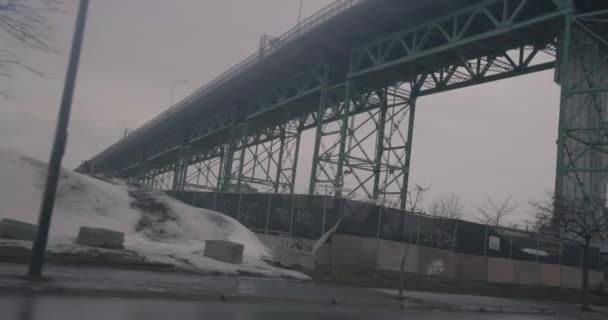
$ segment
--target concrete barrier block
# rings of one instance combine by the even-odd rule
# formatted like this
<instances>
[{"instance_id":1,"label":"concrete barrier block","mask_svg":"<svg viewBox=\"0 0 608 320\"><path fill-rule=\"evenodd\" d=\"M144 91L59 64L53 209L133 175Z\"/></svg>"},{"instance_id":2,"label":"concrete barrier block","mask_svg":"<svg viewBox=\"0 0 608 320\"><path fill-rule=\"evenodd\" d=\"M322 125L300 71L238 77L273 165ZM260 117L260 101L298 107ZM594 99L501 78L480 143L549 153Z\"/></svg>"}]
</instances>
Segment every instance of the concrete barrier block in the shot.
<instances>
[{"instance_id":1,"label":"concrete barrier block","mask_svg":"<svg viewBox=\"0 0 608 320\"><path fill-rule=\"evenodd\" d=\"M32 241L35 239L37 231L37 226L33 224L27 223L20 221L11 219L3 218L0 222L0 237L5 238L17 240L23 240Z\"/></svg>"},{"instance_id":2,"label":"concrete barrier block","mask_svg":"<svg viewBox=\"0 0 608 320\"><path fill-rule=\"evenodd\" d=\"M601 290L604 280L604 276L603 272L593 271L594 270L589 270L589 287L591 290L596 291Z\"/></svg>"},{"instance_id":3,"label":"concrete barrier block","mask_svg":"<svg viewBox=\"0 0 608 320\"><path fill-rule=\"evenodd\" d=\"M290 268L300 268L311 271L315 270L316 264L316 257L313 253L284 247L279 247L275 253L274 257L274 261L282 266Z\"/></svg>"},{"instance_id":4,"label":"concrete barrier block","mask_svg":"<svg viewBox=\"0 0 608 320\"><path fill-rule=\"evenodd\" d=\"M561 282L561 287L566 288L576 289L580 289L582 283L581 272L580 268L562 265L560 270Z\"/></svg>"},{"instance_id":5,"label":"concrete barrier block","mask_svg":"<svg viewBox=\"0 0 608 320\"><path fill-rule=\"evenodd\" d=\"M244 246L241 244L228 241L218 240L209 240L205 241L205 245L204 256L217 260L233 264L237 264L242 262L243 256Z\"/></svg>"},{"instance_id":6,"label":"concrete barrier block","mask_svg":"<svg viewBox=\"0 0 608 320\"><path fill-rule=\"evenodd\" d=\"M382 270L399 271L401 266L401 260L407 252L407 256L404 262L404 271L413 273L417 272L418 266L418 246L411 244L407 244L393 241L383 240L379 240L379 244L377 264L377 268Z\"/></svg>"},{"instance_id":7,"label":"concrete barrier block","mask_svg":"<svg viewBox=\"0 0 608 320\"><path fill-rule=\"evenodd\" d=\"M121 232L119 232L112 230L100 228L85 227L81 227L76 241L77 244L96 247L112 249L122 249L125 235Z\"/></svg>"},{"instance_id":8,"label":"concrete barrier block","mask_svg":"<svg viewBox=\"0 0 608 320\"><path fill-rule=\"evenodd\" d=\"M554 264L540 264L540 273L541 271L540 277L541 285L551 287L560 287L561 283L561 269L560 265Z\"/></svg>"},{"instance_id":9,"label":"concrete barrier block","mask_svg":"<svg viewBox=\"0 0 608 320\"><path fill-rule=\"evenodd\" d=\"M513 283L515 278L513 260L502 258L488 258L488 281L495 283Z\"/></svg>"},{"instance_id":10,"label":"concrete barrier block","mask_svg":"<svg viewBox=\"0 0 608 320\"><path fill-rule=\"evenodd\" d=\"M320 264L327 264L325 265L331 264L331 244L326 243L321 246L317 252L317 262Z\"/></svg>"},{"instance_id":11,"label":"concrete barrier block","mask_svg":"<svg viewBox=\"0 0 608 320\"><path fill-rule=\"evenodd\" d=\"M536 262L513 260L514 272L514 283L518 284L529 285L540 285L540 277L539 273L540 265Z\"/></svg>"},{"instance_id":12,"label":"concrete barrier block","mask_svg":"<svg viewBox=\"0 0 608 320\"><path fill-rule=\"evenodd\" d=\"M488 281L488 258L486 257L473 255L461 254L454 254L453 259L455 278L462 280L484 281Z\"/></svg>"},{"instance_id":13,"label":"concrete barrier block","mask_svg":"<svg viewBox=\"0 0 608 320\"><path fill-rule=\"evenodd\" d=\"M331 250L332 264L343 266L365 267L372 268L376 267L377 256L378 240L369 238L354 236L334 234L332 242Z\"/></svg>"}]
</instances>

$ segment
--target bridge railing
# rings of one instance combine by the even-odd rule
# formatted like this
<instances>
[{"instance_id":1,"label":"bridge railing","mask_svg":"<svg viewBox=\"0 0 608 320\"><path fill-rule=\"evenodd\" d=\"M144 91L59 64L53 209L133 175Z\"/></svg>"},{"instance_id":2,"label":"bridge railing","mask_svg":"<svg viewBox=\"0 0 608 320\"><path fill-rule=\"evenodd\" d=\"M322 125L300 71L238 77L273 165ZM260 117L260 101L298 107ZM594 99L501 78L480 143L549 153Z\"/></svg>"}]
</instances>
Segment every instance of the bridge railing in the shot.
<instances>
[{"instance_id":1,"label":"bridge railing","mask_svg":"<svg viewBox=\"0 0 608 320\"><path fill-rule=\"evenodd\" d=\"M264 52L264 57L269 55L295 40L307 32L319 26L333 18L358 5L369 0L336 0L313 15L305 19L295 26L284 33ZM259 51L252 54L226 71L216 78L166 110L136 130L131 134L136 134L148 127L153 126L163 119L172 114L211 91L242 74L245 70L249 69L260 62L260 53Z\"/></svg>"}]
</instances>

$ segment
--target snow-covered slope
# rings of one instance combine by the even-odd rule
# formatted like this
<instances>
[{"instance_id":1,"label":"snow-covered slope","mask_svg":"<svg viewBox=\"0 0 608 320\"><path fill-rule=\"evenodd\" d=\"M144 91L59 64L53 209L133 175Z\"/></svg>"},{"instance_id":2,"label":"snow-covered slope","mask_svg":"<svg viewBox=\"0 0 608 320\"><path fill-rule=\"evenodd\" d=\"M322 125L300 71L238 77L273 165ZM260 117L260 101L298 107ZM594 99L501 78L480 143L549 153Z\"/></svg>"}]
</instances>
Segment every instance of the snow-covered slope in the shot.
<instances>
[{"instance_id":1,"label":"snow-covered slope","mask_svg":"<svg viewBox=\"0 0 608 320\"><path fill-rule=\"evenodd\" d=\"M213 272L234 273L241 271L250 272L271 276L295 275L291 272L274 268L263 262L261 258L269 255L269 251L252 232L235 220L216 212L192 207L176 200L159 191L118 180L106 181L69 171L62 170L49 238L50 248L54 250L82 250L71 244L76 237L81 226L108 228L125 233L125 249L134 251L152 261L170 263L178 266ZM46 175L46 163L20 154L12 150L0 148L0 218L11 218L37 224L40 202ZM231 265L203 257L204 240L227 240L243 244L245 248L243 265Z\"/></svg>"}]
</instances>

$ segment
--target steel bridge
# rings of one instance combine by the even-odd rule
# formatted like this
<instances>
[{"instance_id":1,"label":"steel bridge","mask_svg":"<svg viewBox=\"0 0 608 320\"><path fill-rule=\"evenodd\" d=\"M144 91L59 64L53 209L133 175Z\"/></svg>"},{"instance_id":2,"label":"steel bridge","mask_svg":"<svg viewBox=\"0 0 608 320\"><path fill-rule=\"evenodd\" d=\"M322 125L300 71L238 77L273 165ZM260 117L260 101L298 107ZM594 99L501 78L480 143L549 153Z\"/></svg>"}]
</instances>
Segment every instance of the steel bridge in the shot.
<instances>
[{"instance_id":1,"label":"steel bridge","mask_svg":"<svg viewBox=\"0 0 608 320\"><path fill-rule=\"evenodd\" d=\"M247 192L251 186L263 192L293 193L303 130L315 130L314 146L305 151L313 159L308 193L329 193L339 197L358 192L370 198L398 203L404 209L406 202L417 98L428 95L555 68L555 80L561 87L556 180L556 195L583 196L605 195L608 169L608 0L338 0L277 38L264 37L258 51L121 140L82 164L77 171L116 176L139 181L161 189Z\"/></svg>"}]
</instances>

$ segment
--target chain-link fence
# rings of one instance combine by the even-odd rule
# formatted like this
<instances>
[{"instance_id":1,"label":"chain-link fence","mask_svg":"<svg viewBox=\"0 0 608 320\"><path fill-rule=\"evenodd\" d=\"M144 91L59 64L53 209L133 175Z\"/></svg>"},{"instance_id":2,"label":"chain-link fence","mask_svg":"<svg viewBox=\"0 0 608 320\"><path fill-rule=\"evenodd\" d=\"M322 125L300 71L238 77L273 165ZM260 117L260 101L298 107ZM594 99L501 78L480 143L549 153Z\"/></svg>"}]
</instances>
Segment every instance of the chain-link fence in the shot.
<instances>
[{"instance_id":1,"label":"chain-link fence","mask_svg":"<svg viewBox=\"0 0 608 320\"><path fill-rule=\"evenodd\" d=\"M576 244L525 231L485 225L461 220L444 219L426 215L414 214L396 209L345 199L341 199L330 196L270 194L257 193L247 194L199 192L171 192L175 197L193 206L217 211L236 219L252 230L260 233L285 235L297 238L315 240L332 227L342 215L344 217L337 232L341 234L388 240L451 251L457 253L579 267L582 265L582 248ZM592 248L588 257L591 269L600 270L604 268L599 249Z\"/></svg>"}]
</instances>

